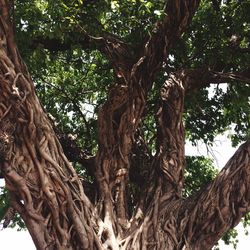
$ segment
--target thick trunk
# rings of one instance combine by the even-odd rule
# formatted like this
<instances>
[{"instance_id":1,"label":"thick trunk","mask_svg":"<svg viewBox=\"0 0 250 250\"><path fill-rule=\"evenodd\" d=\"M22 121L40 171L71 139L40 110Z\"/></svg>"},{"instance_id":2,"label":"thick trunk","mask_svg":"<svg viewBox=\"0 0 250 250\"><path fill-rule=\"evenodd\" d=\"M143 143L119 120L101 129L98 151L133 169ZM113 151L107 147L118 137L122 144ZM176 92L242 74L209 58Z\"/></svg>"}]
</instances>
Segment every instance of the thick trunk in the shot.
<instances>
[{"instance_id":1,"label":"thick trunk","mask_svg":"<svg viewBox=\"0 0 250 250\"><path fill-rule=\"evenodd\" d=\"M207 186L203 188L200 192L183 203L182 214L186 211L189 215L188 221L186 223L186 239L192 247L192 249L202 249L204 248L209 249L213 247L215 243L219 240L228 229L235 227L250 209L250 140L249 140L243 144L242 144L233 156L228 162L213 182Z\"/></svg>"},{"instance_id":2,"label":"thick trunk","mask_svg":"<svg viewBox=\"0 0 250 250\"><path fill-rule=\"evenodd\" d=\"M119 69L122 84L117 84L110 89L107 100L99 111L98 121L99 127L99 148L96 159L96 176L100 191L99 212L108 228L108 232L112 235L122 235L127 230L129 217L126 205L126 195L130 164L129 160L134 136L144 110L148 93L152 86L155 75L161 66L163 61L168 55L170 49L173 45L174 41L180 36L187 27L193 16L199 4L199 1L169 1L165 9L166 15L162 22L157 23L152 34L142 46L140 53L136 53L134 60L129 60L123 55L130 55L129 50L125 54L123 49L119 54L119 49L113 49L113 53L110 52L111 47L121 48L125 49L127 48L116 43L112 44L112 40L108 41L109 46L107 46L108 57L113 61L115 69ZM177 118L174 122L163 122L161 129L164 136L167 132L169 142L162 146L160 155L155 162L162 161L161 168L165 170L165 174L170 174L173 169L162 166L169 163L175 165L176 169L178 168L176 175L177 180L167 178L168 182L174 181L175 190L176 188L180 194L181 187L176 186L183 182L182 172L184 152L183 148L184 144L182 121L181 121L184 93L179 92L182 97L180 100ZM172 137L179 133L177 141L173 142L170 135L176 128L177 130ZM137 208L142 211L147 207L142 200ZM173 151L180 145L180 151L175 156ZM163 151L171 144L168 156ZM156 190L153 188L148 194L153 194ZM180 161L176 159L180 156L181 165L177 166ZM174 110L175 100L171 103ZM173 86L170 92L174 92ZM172 110L168 110L169 116ZM166 118L159 118L160 121ZM118 53L121 57L116 57ZM168 126L172 126L169 131ZM167 126L166 129L162 126ZM133 65L130 64L135 61Z\"/></svg>"},{"instance_id":3,"label":"thick trunk","mask_svg":"<svg viewBox=\"0 0 250 250\"><path fill-rule=\"evenodd\" d=\"M37 249L91 249L99 245L94 229L97 224L89 201L85 195L81 183L72 166L66 158L47 117L42 108L35 94L34 86L25 66L21 60L15 45L7 8L5 1L1 1L0 38L0 88L1 92L0 101L0 112L1 120L0 141L1 167L11 198L11 204L21 215L33 239Z\"/></svg>"},{"instance_id":4,"label":"thick trunk","mask_svg":"<svg viewBox=\"0 0 250 250\"><path fill-rule=\"evenodd\" d=\"M185 91L193 82L182 71L173 75L166 81L161 90L161 98L159 108L157 113L158 129L158 149L153 166L156 168L147 186L149 186L144 194L143 201L138 208L136 215L127 233L122 242L123 249L211 249L223 235L226 231L235 226L239 223L241 218L250 210L249 182L250 156L250 140L242 145L213 182L188 199L183 199L181 193L183 182L184 160L184 130L182 122L182 114Z\"/></svg>"},{"instance_id":5,"label":"thick trunk","mask_svg":"<svg viewBox=\"0 0 250 250\"><path fill-rule=\"evenodd\" d=\"M145 108L147 95L152 85L156 71L161 65L173 43L187 27L200 1L168 1L165 11L166 15L162 22L157 24L152 35L142 47L140 58L128 59L123 49L121 53L117 48L128 49L119 42L110 39L105 51L114 65L115 71L122 76L121 83L111 88L106 102L100 109L98 114L99 136L99 147L95 160L95 175L99 188L99 199L95 210L83 191L83 187L72 166L65 156L51 125L35 94L34 86L25 66L20 57L16 48L8 14L8 7L5 0L0 0L1 17L0 24L0 166L6 181L6 185L11 195L11 205L22 217L38 249L210 249L227 229L238 223L240 218L249 210L250 199L249 194L249 163L250 155L249 142L242 146L218 177L209 185L194 196L184 200L181 195L183 185L184 157L184 130L182 119L185 91L200 86L193 82L182 71L171 75L162 88L159 108L156 116L157 130L157 151L151 166L152 172L146 192L142 192L142 196L134 214L130 215L127 209L127 194L130 165L130 156L135 133ZM116 60L113 56L117 53L121 56ZM114 42L116 50L111 51Z\"/></svg>"},{"instance_id":6,"label":"thick trunk","mask_svg":"<svg viewBox=\"0 0 250 250\"><path fill-rule=\"evenodd\" d=\"M156 188L155 196L152 203L146 212L141 214L136 228L131 227L131 231L129 231L127 236L122 241L123 249L187 249L191 250L207 249L211 249L228 229L235 227L246 213L250 211L250 189L249 185L250 159L250 141L246 141L237 151L229 161L215 180L205 187L201 189L198 193L187 199L173 197L168 192L168 195Z\"/></svg>"}]
</instances>

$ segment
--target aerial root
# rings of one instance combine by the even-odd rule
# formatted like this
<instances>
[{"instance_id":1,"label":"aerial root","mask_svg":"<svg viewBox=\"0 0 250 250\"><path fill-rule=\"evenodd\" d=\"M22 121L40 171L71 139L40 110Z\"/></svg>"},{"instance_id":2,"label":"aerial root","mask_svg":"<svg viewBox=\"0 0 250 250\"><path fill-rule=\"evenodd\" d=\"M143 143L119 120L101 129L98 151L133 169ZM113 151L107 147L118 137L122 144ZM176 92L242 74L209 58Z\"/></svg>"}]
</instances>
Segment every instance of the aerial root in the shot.
<instances>
[{"instance_id":1,"label":"aerial root","mask_svg":"<svg viewBox=\"0 0 250 250\"><path fill-rule=\"evenodd\" d=\"M11 190L19 192L22 199L24 203L23 205L26 207L26 211L29 215L31 217L35 220L39 221L43 221L43 217L39 216L36 212L33 206L33 204L31 194L26 184L26 182L24 178L15 172L15 170L6 162L3 163L3 168L5 176L6 181L6 185L9 190Z\"/></svg>"}]
</instances>

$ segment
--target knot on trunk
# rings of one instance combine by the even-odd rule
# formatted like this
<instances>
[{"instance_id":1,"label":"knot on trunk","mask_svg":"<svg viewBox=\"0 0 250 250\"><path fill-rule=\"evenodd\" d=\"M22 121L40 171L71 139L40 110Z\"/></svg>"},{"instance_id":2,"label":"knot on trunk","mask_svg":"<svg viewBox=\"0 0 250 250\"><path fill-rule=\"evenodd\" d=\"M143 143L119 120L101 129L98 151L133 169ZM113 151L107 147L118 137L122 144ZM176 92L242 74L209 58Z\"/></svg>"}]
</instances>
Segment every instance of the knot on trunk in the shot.
<instances>
[{"instance_id":1,"label":"knot on trunk","mask_svg":"<svg viewBox=\"0 0 250 250\"><path fill-rule=\"evenodd\" d=\"M6 161L9 159L11 152L11 150L14 140L13 134L15 127L11 122L7 121L4 121L0 123L1 130L0 128L0 160L1 162Z\"/></svg>"}]
</instances>

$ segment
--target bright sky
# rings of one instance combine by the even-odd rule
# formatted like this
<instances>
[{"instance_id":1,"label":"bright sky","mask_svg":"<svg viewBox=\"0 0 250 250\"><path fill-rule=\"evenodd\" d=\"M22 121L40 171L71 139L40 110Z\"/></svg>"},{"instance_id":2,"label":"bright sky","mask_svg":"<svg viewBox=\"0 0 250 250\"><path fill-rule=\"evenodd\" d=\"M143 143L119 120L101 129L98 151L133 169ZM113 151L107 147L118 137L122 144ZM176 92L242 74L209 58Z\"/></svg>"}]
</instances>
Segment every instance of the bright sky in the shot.
<instances>
[{"instance_id":1,"label":"bright sky","mask_svg":"<svg viewBox=\"0 0 250 250\"><path fill-rule=\"evenodd\" d=\"M214 159L218 168L221 169L234 153L237 149L232 148L229 140L226 135L222 136L218 136L214 145L211 151L213 155L208 152L204 144L200 144L196 147L191 146L191 144L187 142L186 149L186 155L208 155ZM0 242L1 250L13 250L20 249L31 250L35 250L34 245L28 232L26 231L17 232L16 229L10 229L0 230ZM238 236L239 241L238 245L237 250L243 250L250 249L248 246L250 242L250 236L245 236L243 227L240 224L237 228L239 233L239 238ZM233 246L226 246L220 241L220 250L233 250ZM1 181L0 185L4 183Z\"/></svg>"}]
</instances>

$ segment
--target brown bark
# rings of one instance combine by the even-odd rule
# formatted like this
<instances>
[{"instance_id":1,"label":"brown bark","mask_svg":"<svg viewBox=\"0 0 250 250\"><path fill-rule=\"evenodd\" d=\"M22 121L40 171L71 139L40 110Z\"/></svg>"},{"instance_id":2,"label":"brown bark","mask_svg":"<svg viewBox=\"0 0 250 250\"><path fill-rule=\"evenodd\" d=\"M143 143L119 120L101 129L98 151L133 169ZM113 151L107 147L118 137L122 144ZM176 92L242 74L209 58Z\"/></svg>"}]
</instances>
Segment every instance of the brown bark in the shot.
<instances>
[{"instance_id":1,"label":"brown bark","mask_svg":"<svg viewBox=\"0 0 250 250\"><path fill-rule=\"evenodd\" d=\"M183 175L185 162L184 145L185 138L184 137L184 128L182 118L183 110L184 106L185 86L185 82L183 82L180 75L176 75L172 74L162 87L161 92L161 99L160 106L157 112L158 128L158 147L157 157L159 160L159 166L162 173L160 178L163 178L164 185L168 192L174 190L175 193L180 196L182 191L183 185Z\"/></svg>"},{"instance_id":2,"label":"brown bark","mask_svg":"<svg viewBox=\"0 0 250 250\"><path fill-rule=\"evenodd\" d=\"M158 152L153 166L157 168L154 173L147 186L149 186L144 195L144 199L138 208L135 220L123 241L122 241L124 249L211 249L223 235L228 230L236 226L244 215L250 211L249 181L250 153L250 140L242 145L213 182L203 188L193 196L187 199L181 198L181 191L183 183L184 159L184 139L182 119L182 113L185 89L189 87L190 79L182 72L171 76L162 87L161 95L160 107L157 114L158 122L158 133L160 136L158 143Z\"/></svg>"},{"instance_id":3,"label":"brown bark","mask_svg":"<svg viewBox=\"0 0 250 250\"><path fill-rule=\"evenodd\" d=\"M127 61L124 58L124 51L123 49L118 61L116 52L109 54L113 61L117 63L122 76L122 84L116 84L110 90L106 102L101 108L98 115L99 133L99 148L96 159L96 176L100 191L99 214L102 214L104 221L108 228L109 235L119 235L129 228L126 196L129 170L130 166L129 159L132 144L134 139L134 135L139 123L146 104L147 93L151 89L155 74L168 54L174 42L182 33L188 25L200 1L169 1L165 9L166 15L163 21L158 23L147 41L143 44L140 55L136 62L129 69Z\"/></svg>"},{"instance_id":4,"label":"brown bark","mask_svg":"<svg viewBox=\"0 0 250 250\"><path fill-rule=\"evenodd\" d=\"M250 149L250 140L241 145L233 156L228 162L213 182L207 186L203 188L200 192L183 203L181 215L185 210L189 215L185 228L185 237L192 249L200 249L204 248L208 249L212 248L228 229L235 227L246 213L250 211Z\"/></svg>"},{"instance_id":5,"label":"brown bark","mask_svg":"<svg viewBox=\"0 0 250 250\"><path fill-rule=\"evenodd\" d=\"M192 93L192 91L202 88L207 87L211 84L218 84L227 82L228 83L233 82L231 81L238 82L249 84L250 82L250 68L246 68L246 69L239 72L219 72L215 70L210 70L206 68L198 68L194 69L183 69L178 72L178 74L182 74L185 78L186 86L186 92L188 92Z\"/></svg>"},{"instance_id":6,"label":"brown bark","mask_svg":"<svg viewBox=\"0 0 250 250\"><path fill-rule=\"evenodd\" d=\"M0 3L1 14L0 25L0 84L1 94L0 98L1 108L1 129L0 133L1 145L1 166L7 187L11 195L11 204L21 215L38 249L85 249L98 248L99 244L94 228L97 224L91 205L84 193L81 183L72 166L66 158L52 128L52 127L35 94L34 86L25 66L21 60L15 45L12 28L8 14L8 8L7 3L3 0Z\"/></svg>"},{"instance_id":7,"label":"brown bark","mask_svg":"<svg viewBox=\"0 0 250 250\"><path fill-rule=\"evenodd\" d=\"M11 198L12 207L21 215L38 249L192 249L211 248L227 229L237 224L239 220L249 209L249 168L250 150L249 141L241 147L217 178L197 194L185 200L181 195L183 185L184 157L184 130L182 117L185 93L193 88L201 87L193 76L184 71L177 72L169 77L161 89L159 104L156 116L157 126L157 152L150 167L152 171L148 184L147 193L142 192L142 196L134 214L130 217L127 208L127 197L131 150L135 134L146 106L147 95L152 86L155 75L176 39L181 35L188 25L200 1L168 1L165 11L166 15L162 22L159 22L137 56L131 59L126 52L129 48L117 38L101 38L105 45L105 52L113 63L115 71L121 76L121 80L111 88L106 101L98 112L99 147L95 160L95 175L99 188L99 199L95 209L85 194L81 183L72 166L65 156L51 124L35 94L34 86L25 66L20 57L16 48L6 1L0 0L1 17L0 22L0 142L0 164ZM205 84L210 82L206 79Z\"/></svg>"}]
</instances>

